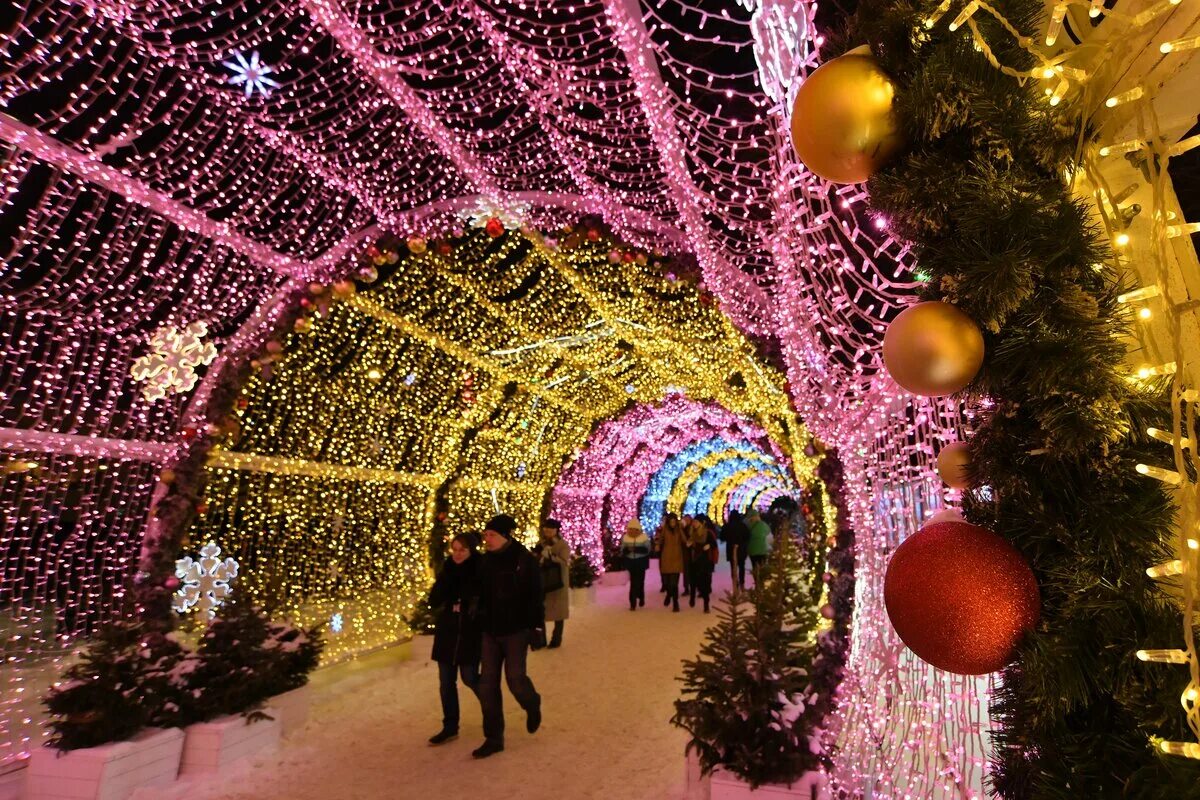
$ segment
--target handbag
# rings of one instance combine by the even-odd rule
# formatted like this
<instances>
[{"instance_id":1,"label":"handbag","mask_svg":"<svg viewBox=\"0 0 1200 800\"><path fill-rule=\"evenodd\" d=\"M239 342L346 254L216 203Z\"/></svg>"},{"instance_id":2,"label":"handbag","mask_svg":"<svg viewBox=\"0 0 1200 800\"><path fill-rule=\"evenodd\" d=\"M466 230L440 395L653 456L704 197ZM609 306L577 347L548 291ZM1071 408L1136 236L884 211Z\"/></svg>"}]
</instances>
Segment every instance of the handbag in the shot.
<instances>
[{"instance_id":1,"label":"handbag","mask_svg":"<svg viewBox=\"0 0 1200 800\"><path fill-rule=\"evenodd\" d=\"M562 589L564 587L561 568L559 564L552 560L548 560L541 563L542 586L544 594Z\"/></svg>"}]
</instances>

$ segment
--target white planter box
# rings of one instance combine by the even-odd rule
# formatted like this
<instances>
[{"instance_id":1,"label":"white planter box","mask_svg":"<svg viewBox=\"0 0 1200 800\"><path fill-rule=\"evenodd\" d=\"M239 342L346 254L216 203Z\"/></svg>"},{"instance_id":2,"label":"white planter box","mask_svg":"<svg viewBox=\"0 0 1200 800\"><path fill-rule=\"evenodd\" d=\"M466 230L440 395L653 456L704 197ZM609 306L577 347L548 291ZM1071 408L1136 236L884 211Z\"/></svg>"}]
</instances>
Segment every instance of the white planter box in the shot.
<instances>
[{"instance_id":1,"label":"white planter box","mask_svg":"<svg viewBox=\"0 0 1200 800\"><path fill-rule=\"evenodd\" d=\"M597 587L594 583L593 586L576 588L570 590L570 606L574 608L583 607L595 603Z\"/></svg>"},{"instance_id":2,"label":"white planter box","mask_svg":"<svg viewBox=\"0 0 1200 800\"><path fill-rule=\"evenodd\" d=\"M311 704L311 688L307 684L299 688L270 698L269 706L277 712L274 716L281 722L281 737L286 738L296 733L305 726L308 718Z\"/></svg>"},{"instance_id":3,"label":"white planter box","mask_svg":"<svg viewBox=\"0 0 1200 800\"><path fill-rule=\"evenodd\" d=\"M148 729L126 741L70 751L62 751L44 746L33 751L27 768L24 794L25 800L124 800L140 787L169 785L177 778L185 738L183 729Z\"/></svg>"},{"instance_id":4,"label":"white planter box","mask_svg":"<svg viewBox=\"0 0 1200 800\"><path fill-rule=\"evenodd\" d=\"M790 786L775 784L762 785L752 791L743 780L718 767L711 776L702 776L698 759L695 755L689 753L686 760L685 800L830 800L826 774L819 772L806 773Z\"/></svg>"},{"instance_id":5,"label":"white planter box","mask_svg":"<svg viewBox=\"0 0 1200 800\"><path fill-rule=\"evenodd\" d=\"M599 584L605 586L624 586L629 584L629 575L627 571L609 571L600 576L599 580Z\"/></svg>"},{"instance_id":6,"label":"white planter box","mask_svg":"<svg viewBox=\"0 0 1200 800\"><path fill-rule=\"evenodd\" d=\"M281 738L281 722L278 710L269 706L262 711L273 719L247 723L247 719L241 715L221 717L210 722L194 724L186 728L186 737L179 769L180 776L202 773L211 773L222 769L237 760L276 746Z\"/></svg>"},{"instance_id":7,"label":"white planter box","mask_svg":"<svg viewBox=\"0 0 1200 800\"><path fill-rule=\"evenodd\" d=\"M752 791L747 783L730 773L718 768L710 777L711 789L710 800L829 800L830 796L827 787L827 777L823 772L807 772L791 785L771 784L762 785Z\"/></svg>"}]
</instances>

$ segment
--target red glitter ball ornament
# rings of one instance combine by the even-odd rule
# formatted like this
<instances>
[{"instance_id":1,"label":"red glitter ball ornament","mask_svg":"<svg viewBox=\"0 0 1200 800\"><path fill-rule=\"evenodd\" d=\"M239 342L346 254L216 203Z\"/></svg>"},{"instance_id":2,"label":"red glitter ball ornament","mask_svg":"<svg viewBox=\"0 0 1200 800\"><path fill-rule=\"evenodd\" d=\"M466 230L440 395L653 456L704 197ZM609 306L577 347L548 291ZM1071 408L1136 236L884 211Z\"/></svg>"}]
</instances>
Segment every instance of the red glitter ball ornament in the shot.
<instances>
[{"instance_id":1,"label":"red glitter ball ornament","mask_svg":"<svg viewBox=\"0 0 1200 800\"><path fill-rule=\"evenodd\" d=\"M488 235L493 238L497 238L503 234L505 229L503 223L497 218L490 218L485 225L485 230Z\"/></svg>"},{"instance_id":2,"label":"red glitter ball ornament","mask_svg":"<svg viewBox=\"0 0 1200 800\"><path fill-rule=\"evenodd\" d=\"M898 546L889 563L885 579L884 596L887 613L899 637L920 658L936 668L957 674L978 675L995 672L1009 663L1021 638L1036 625L1040 612L1040 593L1033 573L1020 553L997 534L965 522L947 521L927 525Z\"/></svg>"}]
</instances>

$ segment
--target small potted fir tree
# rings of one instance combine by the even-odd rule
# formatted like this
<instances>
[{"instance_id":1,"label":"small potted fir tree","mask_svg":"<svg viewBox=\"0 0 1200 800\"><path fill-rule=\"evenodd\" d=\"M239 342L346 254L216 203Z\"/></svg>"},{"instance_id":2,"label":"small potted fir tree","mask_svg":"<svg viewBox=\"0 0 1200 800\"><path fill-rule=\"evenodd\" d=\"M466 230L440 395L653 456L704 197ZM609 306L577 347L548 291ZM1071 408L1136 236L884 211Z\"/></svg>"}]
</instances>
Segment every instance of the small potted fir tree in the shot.
<instances>
[{"instance_id":1,"label":"small potted fir tree","mask_svg":"<svg viewBox=\"0 0 1200 800\"><path fill-rule=\"evenodd\" d=\"M272 622L265 612L245 598L234 597L222 604L201 637L196 651L186 657L179 669L186 691L181 713L187 733L179 774L217 771L233 761L275 745L283 734L284 723L293 724L307 714L305 700L285 695L305 685L308 673L316 666L323 643L318 629L302 630L285 623ZM275 707L274 700L283 695L287 708Z\"/></svg>"},{"instance_id":2,"label":"small potted fir tree","mask_svg":"<svg viewBox=\"0 0 1200 800\"><path fill-rule=\"evenodd\" d=\"M597 571L588 558L581 554L577 554L571 560L569 572L569 582L571 590L571 597L570 602L572 607L579 607L591 604L595 598L596 589L594 585L598 575Z\"/></svg>"},{"instance_id":3,"label":"small potted fir tree","mask_svg":"<svg viewBox=\"0 0 1200 800\"><path fill-rule=\"evenodd\" d=\"M97 630L78 660L50 690L44 701L50 715L51 739L33 752L26 772L25 799L34 800L63 797L68 788L72 797L125 798L138 787L168 785L177 777L185 733L177 727L182 697L177 676L187 654L175 640L138 617L125 616Z\"/></svg>"},{"instance_id":4,"label":"small potted fir tree","mask_svg":"<svg viewBox=\"0 0 1200 800\"><path fill-rule=\"evenodd\" d=\"M791 536L779 536L763 582L748 593L734 592L718 614L717 624L709 630L698 658L685 663L683 698L677 701L672 723L689 731L689 795L721 800L748 800L753 797L827 799L824 771L828 766L821 729L825 708L811 685L810 670L816 649L809 643L821 616L815 605L820 593L801 561ZM694 790L706 781L709 786Z\"/></svg>"}]
</instances>

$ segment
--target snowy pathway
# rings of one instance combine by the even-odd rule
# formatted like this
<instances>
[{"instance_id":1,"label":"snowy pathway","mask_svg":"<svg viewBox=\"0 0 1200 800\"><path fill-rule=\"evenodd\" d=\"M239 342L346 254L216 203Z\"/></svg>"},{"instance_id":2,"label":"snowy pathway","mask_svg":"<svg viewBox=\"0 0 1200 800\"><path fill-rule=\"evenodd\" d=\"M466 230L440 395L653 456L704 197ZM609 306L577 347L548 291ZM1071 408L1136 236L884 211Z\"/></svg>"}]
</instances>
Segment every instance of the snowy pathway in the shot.
<instances>
[{"instance_id":1,"label":"snowy pathway","mask_svg":"<svg viewBox=\"0 0 1200 800\"><path fill-rule=\"evenodd\" d=\"M248 759L226 775L181 781L171 787L135 794L135 800L434 800L477 796L537 800L677 800L683 793L685 733L668 724L679 689L680 660L696 655L704 629L716 619L684 604L678 615L661 605L657 574L647 575L647 607L629 612L625 587L599 587L596 604L572 609L562 649L531 653L529 672L543 698L544 723L533 736L524 731L524 715L505 689L506 752L476 762L469 753L482 742L480 711L474 697L459 687L464 716L460 738L442 747L429 747L425 740L441 727L436 668L428 659L430 637L418 641L411 661L399 661L385 653L316 673L314 711L307 728L272 754ZM723 595L729 585L728 571L717 575L716 592Z\"/></svg>"}]
</instances>

